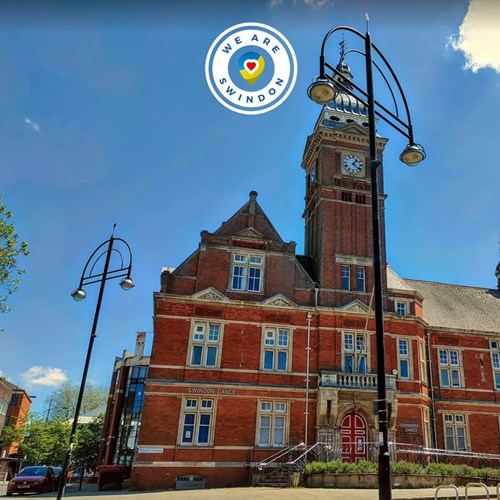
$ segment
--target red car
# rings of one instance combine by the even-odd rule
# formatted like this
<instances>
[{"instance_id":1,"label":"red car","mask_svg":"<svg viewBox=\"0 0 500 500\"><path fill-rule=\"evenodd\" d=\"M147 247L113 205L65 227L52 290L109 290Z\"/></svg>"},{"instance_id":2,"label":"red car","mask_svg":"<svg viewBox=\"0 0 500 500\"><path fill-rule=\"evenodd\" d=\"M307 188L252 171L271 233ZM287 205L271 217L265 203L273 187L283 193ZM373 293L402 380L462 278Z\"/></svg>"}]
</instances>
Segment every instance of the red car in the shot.
<instances>
[{"instance_id":1,"label":"red car","mask_svg":"<svg viewBox=\"0 0 500 500\"><path fill-rule=\"evenodd\" d=\"M57 488L57 479L52 467L46 466L29 466L24 468L8 483L6 495L11 496L15 493L22 495L28 492L34 492L43 493L53 491Z\"/></svg>"}]
</instances>

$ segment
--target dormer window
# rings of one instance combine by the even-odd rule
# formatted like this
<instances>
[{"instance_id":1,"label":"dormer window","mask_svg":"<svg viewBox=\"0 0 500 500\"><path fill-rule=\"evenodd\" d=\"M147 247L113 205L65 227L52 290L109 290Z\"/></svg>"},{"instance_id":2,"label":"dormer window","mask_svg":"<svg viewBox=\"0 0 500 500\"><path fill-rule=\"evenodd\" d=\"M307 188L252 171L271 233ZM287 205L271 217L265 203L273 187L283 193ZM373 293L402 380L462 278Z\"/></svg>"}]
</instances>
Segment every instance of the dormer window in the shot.
<instances>
[{"instance_id":1,"label":"dormer window","mask_svg":"<svg viewBox=\"0 0 500 500\"><path fill-rule=\"evenodd\" d=\"M231 289L233 290L253 292L261 292L263 287L262 284L264 260L262 256L249 254L235 253L233 255L233 259L231 283Z\"/></svg>"},{"instance_id":2,"label":"dormer window","mask_svg":"<svg viewBox=\"0 0 500 500\"><path fill-rule=\"evenodd\" d=\"M395 310L396 314L400 316L405 316L409 314L408 302L404 301L396 301Z\"/></svg>"}]
</instances>

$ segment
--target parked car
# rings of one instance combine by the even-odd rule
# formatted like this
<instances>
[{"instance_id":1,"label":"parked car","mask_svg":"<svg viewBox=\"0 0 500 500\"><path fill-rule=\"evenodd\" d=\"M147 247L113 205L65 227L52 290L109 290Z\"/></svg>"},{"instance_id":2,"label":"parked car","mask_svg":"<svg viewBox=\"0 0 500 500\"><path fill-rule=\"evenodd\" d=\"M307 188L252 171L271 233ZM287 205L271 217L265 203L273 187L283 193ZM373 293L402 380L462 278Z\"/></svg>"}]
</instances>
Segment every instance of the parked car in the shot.
<instances>
[{"instance_id":1,"label":"parked car","mask_svg":"<svg viewBox=\"0 0 500 500\"><path fill-rule=\"evenodd\" d=\"M6 495L11 496L15 493L22 495L28 492L34 492L43 493L53 491L57 488L57 479L53 468L49 466L29 466L24 468L8 483Z\"/></svg>"},{"instance_id":2,"label":"parked car","mask_svg":"<svg viewBox=\"0 0 500 500\"><path fill-rule=\"evenodd\" d=\"M56 484L55 489L58 489L60 478L61 480L62 467L52 467L53 470L55 475L56 480Z\"/></svg>"}]
</instances>

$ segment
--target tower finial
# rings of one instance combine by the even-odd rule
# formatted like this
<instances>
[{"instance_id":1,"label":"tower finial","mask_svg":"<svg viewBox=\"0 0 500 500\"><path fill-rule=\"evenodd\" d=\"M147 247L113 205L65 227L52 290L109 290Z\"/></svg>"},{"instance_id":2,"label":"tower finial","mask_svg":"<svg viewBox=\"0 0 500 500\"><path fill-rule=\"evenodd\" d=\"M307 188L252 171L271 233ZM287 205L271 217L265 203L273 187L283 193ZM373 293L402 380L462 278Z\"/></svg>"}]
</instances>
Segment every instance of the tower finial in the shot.
<instances>
[{"instance_id":1,"label":"tower finial","mask_svg":"<svg viewBox=\"0 0 500 500\"><path fill-rule=\"evenodd\" d=\"M370 21L368 13L365 13L366 25L366 31L368 34L369 30L369 19Z\"/></svg>"},{"instance_id":2,"label":"tower finial","mask_svg":"<svg viewBox=\"0 0 500 500\"><path fill-rule=\"evenodd\" d=\"M340 49L340 61L341 63L344 59L345 55L345 48L346 44L344 36L344 34L343 33L341 42L339 43Z\"/></svg>"}]
</instances>

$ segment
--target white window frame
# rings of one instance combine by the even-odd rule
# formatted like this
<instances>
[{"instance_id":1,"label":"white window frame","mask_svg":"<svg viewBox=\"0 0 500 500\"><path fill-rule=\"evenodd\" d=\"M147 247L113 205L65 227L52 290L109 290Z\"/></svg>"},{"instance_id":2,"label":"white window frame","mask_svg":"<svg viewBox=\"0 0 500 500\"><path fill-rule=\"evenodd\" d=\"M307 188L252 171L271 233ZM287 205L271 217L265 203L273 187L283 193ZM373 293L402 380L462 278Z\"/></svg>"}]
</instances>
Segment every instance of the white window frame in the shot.
<instances>
[{"instance_id":1,"label":"white window frame","mask_svg":"<svg viewBox=\"0 0 500 500\"><path fill-rule=\"evenodd\" d=\"M289 402L284 400L259 400L258 404L256 432L256 446L270 448L284 448L288 440L289 404Z\"/></svg>"},{"instance_id":2,"label":"white window frame","mask_svg":"<svg viewBox=\"0 0 500 500\"><path fill-rule=\"evenodd\" d=\"M191 326L190 340L188 352L187 366L198 368L208 368L212 369L220 367L221 352L222 348L223 325L222 323L207 321L193 320ZM215 363L210 362L213 356L215 350Z\"/></svg>"},{"instance_id":3,"label":"white window frame","mask_svg":"<svg viewBox=\"0 0 500 500\"><path fill-rule=\"evenodd\" d=\"M350 280L350 266L348 265L342 265L341 274L341 289L344 290L348 291L351 289ZM346 280L347 287L344 286L344 280Z\"/></svg>"},{"instance_id":4,"label":"white window frame","mask_svg":"<svg viewBox=\"0 0 500 500\"><path fill-rule=\"evenodd\" d=\"M426 449L431 447L431 439L430 416L430 412L429 408L425 407L422 407L422 411L423 433L423 445Z\"/></svg>"},{"instance_id":5,"label":"white window frame","mask_svg":"<svg viewBox=\"0 0 500 500\"><path fill-rule=\"evenodd\" d=\"M426 346L425 342L419 339L417 340L419 360L420 376L420 382L427 384L428 381L427 376L427 361Z\"/></svg>"},{"instance_id":6,"label":"white window frame","mask_svg":"<svg viewBox=\"0 0 500 500\"><path fill-rule=\"evenodd\" d=\"M401 379L405 380L409 380L413 379L412 360L412 342L411 338L407 337L396 337L397 346L398 376ZM403 374L403 370L402 368L405 363L407 367L407 374L405 375Z\"/></svg>"},{"instance_id":7,"label":"white window frame","mask_svg":"<svg viewBox=\"0 0 500 500\"><path fill-rule=\"evenodd\" d=\"M182 411L179 420L179 426L178 445L183 446L211 446L213 443L215 424L215 413L216 399L212 398L187 396L182 399ZM202 431L206 431L206 434Z\"/></svg>"},{"instance_id":8,"label":"white window frame","mask_svg":"<svg viewBox=\"0 0 500 500\"><path fill-rule=\"evenodd\" d=\"M490 355L492 366L493 380L494 390L500 390L500 340L496 339L490 341L490 351L491 355Z\"/></svg>"},{"instance_id":9,"label":"white window frame","mask_svg":"<svg viewBox=\"0 0 500 500\"><path fill-rule=\"evenodd\" d=\"M250 253L244 252L234 252L231 259L232 263L231 267L230 284L229 288L233 291L247 292L252 293L262 293L264 288L264 276L265 258L263 254ZM258 276L252 276L256 272ZM256 280L258 280L258 286L256 286ZM235 283L239 280L239 284Z\"/></svg>"},{"instance_id":10,"label":"white window frame","mask_svg":"<svg viewBox=\"0 0 500 500\"><path fill-rule=\"evenodd\" d=\"M460 350L443 347L438 347L438 360L439 366L440 386L447 388L463 388L463 374Z\"/></svg>"},{"instance_id":11,"label":"white window frame","mask_svg":"<svg viewBox=\"0 0 500 500\"><path fill-rule=\"evenodd\" d=\"M356 270L356 290L361 292L365 292L366 290L366 271L364 267L357 267ZM359 286L360 282L363 283L361 287Z\"/></svg>"},{"instance_id":12,"label":"white window frame","mask_svg":"<svg viewBox=\"0 0 500 500\"><path fill-rule=\"evenodd\" d=\"M444 445L446 450L453 451L468 451L467 419L465 414L459 413L443 413L443 425ZM460 440L462 440L462 447L460 441Z\"/></svg>"},{"instance_id":13,"label":"white window frame","mask_svg":"<svg viewBox=\"0 0 500 500\"><path fill-rule=\"evenodd\" d=\"M266 371L281 372L287 372L291 371L291 358L292 332L290 328L285 327L265 326L263 329L261 347L261 369ZM285 358L285 362L283 367L283 358Z\"/></svg>"},{"instance_id":14,"label":"white window frame","mask_svg":"<svg viewBox=\"0 0 500 500\"><path fill-rule=\"evenodd\" d=\"M344 331L342 337L342 369L344 373L350 373L367 374L370 370L369 362L370 358L370 353L369 334L364 332L348 331Z\"/></svg>"},{"instance_id":15,"label":"white window frame","mask_svg":"<svg viewBox=\"0 0 500 500\"><path fill-rule=\"evenodd\" d=\"M408 301L402 300L397 300L396 298L395 303L395 311L396 315L401 316L405 316L409 315L409 305Z\"/></svg>"}]
</instances>

